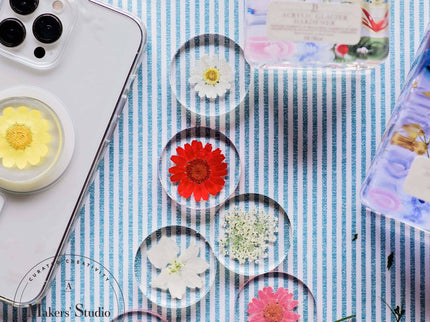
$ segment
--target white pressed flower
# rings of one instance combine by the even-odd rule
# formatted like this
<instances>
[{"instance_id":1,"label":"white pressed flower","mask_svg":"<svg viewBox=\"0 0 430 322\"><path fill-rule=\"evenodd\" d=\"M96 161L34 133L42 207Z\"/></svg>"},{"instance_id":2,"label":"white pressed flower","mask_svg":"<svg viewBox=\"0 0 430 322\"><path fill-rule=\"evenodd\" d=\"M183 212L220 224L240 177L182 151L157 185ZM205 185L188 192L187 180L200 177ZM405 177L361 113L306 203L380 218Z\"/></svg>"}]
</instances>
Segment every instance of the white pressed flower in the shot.
<instances>
[{"instance_id":1,"label":"white pressed flower","mask_svg":"<svg viewBox=\"0 0 430 322\"><path fill-rule=\"evenodd\" d=\"M253 208L249 211L239 208L234 207L225 213L224 222L222 226L226 228L224 235L219 238L220 252L238 260L241 265L248 261L257 263L261 259L269 257L266 251L270 243L274 243L277 237L275 235L278 231L278 218L273 215L267 213L261 209Z\"/></svg>"},{"instance_id":2,"label":"white pressed flower","mask_svg":"<svg viewBox=\"0 0 430 322\"><path fill-rule=\"evenodd\" d=\"M203 55L199 61L196 61L195 67L191 71L191 75L189 79L189 83L194 86L195 91L197 92L200 98L204 98L205 96L210 99L216 99L218 96L223 97L227 91L231 88L231 84L234 79L234 74L232 69L225 59L214 56Z\"/></svg>"},{"instance_id":3,"label":"white pressed flower","mask_svg":"<svg viewBox=\"0 0 430 322\"><path fill-rule=\"evenodd\" d=\"M173 298L181 299L186 292L186 288L201 288L204 282L203 278L199 276L209 268L209 264L198 256L200 251L198 244L192 243L178 258L179 249L175 242L170 238L163 236L157 245L151 248L148 252L148 258L153 265L159 269L161 269L161 273L151 282L151 286L165 291L168 290Z\"/></svg>"}]
</instances>

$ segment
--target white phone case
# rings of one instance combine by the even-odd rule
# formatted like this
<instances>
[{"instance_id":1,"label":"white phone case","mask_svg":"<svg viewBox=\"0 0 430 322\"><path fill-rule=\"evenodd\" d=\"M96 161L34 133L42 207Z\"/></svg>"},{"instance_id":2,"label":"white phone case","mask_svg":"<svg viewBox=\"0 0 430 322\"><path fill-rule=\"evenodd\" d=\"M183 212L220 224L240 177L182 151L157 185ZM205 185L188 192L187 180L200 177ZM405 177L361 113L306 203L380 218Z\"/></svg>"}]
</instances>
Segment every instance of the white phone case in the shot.
<instances>
[{"instance_id":1,"label":"white phone case","mask_svg":"<svg viewBox=\"0 0 430 322\"><path fill-rule=\"evenodd\" d=\"M0 52L0 92L26 96L48 101L57 100L61 102L71 121L69 125L74 129L74 143L69 143L70 163L60 178L45 189L32 193L18 194L0 190L0 206L4 203L0 213L0 299L18 306L22 306L32 304L40 300L49 284L55 265L46 270L37 281L29 284L26 292L16 299L16 292L21 280L33 266L49 257L60 255L70 233L74 219L78 215L81 204L101 156L103 149L108 143L127 98L143 50L146 43L146 32L139 20L106 5L87 0L69 0L75 7L73 28L67 36L64 49L52 63L38 66L24 61L16 61L6 54ZM5 9L9 2L4 0L0 7L0 12ZM27 33L28 42L33 42L29 31Z\"/></svg>"}]
</instances>

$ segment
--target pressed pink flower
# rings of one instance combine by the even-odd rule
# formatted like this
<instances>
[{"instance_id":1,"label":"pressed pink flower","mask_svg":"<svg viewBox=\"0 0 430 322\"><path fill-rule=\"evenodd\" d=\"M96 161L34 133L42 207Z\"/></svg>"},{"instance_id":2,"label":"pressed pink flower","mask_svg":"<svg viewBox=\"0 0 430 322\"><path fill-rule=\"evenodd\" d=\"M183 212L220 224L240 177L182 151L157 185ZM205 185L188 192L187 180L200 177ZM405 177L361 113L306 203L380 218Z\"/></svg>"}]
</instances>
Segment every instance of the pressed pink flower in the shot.
<instances>
[{"instance_id":1,"label":"pressed pink flower","mask_svg":"<svg viewBox=\"0 0 430 322\"><path fill-rule=\"evenodd\" d=\"M288 291L288 289L281 287L274 293L272 287L266 287L258 292L259 297L252 299L248 306L248 321L253 322L289 322L298 321L300 315L292 311L298 304L299 301L293 300L293 294Z\"/></svg>"}]
</instances>

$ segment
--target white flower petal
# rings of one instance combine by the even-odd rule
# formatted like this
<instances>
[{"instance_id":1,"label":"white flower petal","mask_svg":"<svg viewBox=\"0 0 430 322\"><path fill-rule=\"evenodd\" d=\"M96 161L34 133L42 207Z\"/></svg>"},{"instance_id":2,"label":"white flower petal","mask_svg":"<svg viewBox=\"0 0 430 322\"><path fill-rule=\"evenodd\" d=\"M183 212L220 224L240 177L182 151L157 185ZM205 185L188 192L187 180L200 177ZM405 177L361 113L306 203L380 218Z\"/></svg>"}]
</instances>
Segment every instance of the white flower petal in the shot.
<instances>
[{"instance_id":1,"label":"white flower petal","mask_svg":"<svg viewBox=\"0 0 430 322\"><path fill-rule=\"evenodd\" d=\"M231 88L231 83L228 82L224 80L221 80L218 85L217 88L221 88L225 90L226 91Z\"/></svg>"},{"instance_id":2,"label":"white flower petal","mask_svg":"<svg viewBox=\"0 0 430 322\"><path fill-rule=\"evenodd\" d=\"M197 274L200 274L206 271L210 266L205 260L199 257L198 257L189 261L186 265L187 269Z\"/></svg>"},{"instance_id":3,"label":"white flower petal","mask_svg":"<svg viewBox=\"0 0 430 322\"><path fill-rule=\"evenodd\" d=\"M169 281L169 291L172 297L175 298L182 299L182 297L186 292L186 284L185 280L180 274L176 273L177 274L171 274L171 277Z\"/></svg>"},{"instance_id":4,"label":"white flower petal","mask_svg":"<svg viewBox=\"0 0 430 322\"><path fill-rule=\"evenodd\" d=\"M218 66L219 62L219 60L217 56L210 56L208 59L208 63L206 64L210 66L208 67L214 67Z\"/></svg>"},{"instance_id":5,"label":"white flower petal","mask_svg":"<svg viewBox=\"0 0 430 322\"><path fill-rule=\"evenodd\" d=\"M163 290L167 290L169 287L170 280L171 276L169 273L168 269L164 269L151 283L151 286L154 288L158 288Z\"/></svg>"},{"instance_id":6,"label":"white flower petal","mask_svg":"<svg viewBox=\"0 0 430 322\"><path fill-rule=\"evenodd\" d=\"M211 99L216 99L218 95L214 86L211 86L213 87L207 89L206 92L206 96Z\"/></svg>"},{"instance_id":7,"label":"white flower petal","mask_svg":"<svg viewBox=\"0 0 430 322\"><path fill-rule=\"evenodd\" d=\"M234 75L232 71L230 70L220 70L221 75L221 79L228 82L232 82L234 79Z\"/></svg>"},{"instance_id":8,"label":"white flower petal","mask_svg":"<svg viewBox=\"0 0 430 322\"><path fill-rule=\"evenodd\" d=\"M219 60L219 66L221 66L228 65L227 61L224 57L220 57Z\"/></svg>"},{"instance_id":9,"label":"white flower petal","mask_svg":"<svg viewBox=\"0 0 430 322\"><path fill-rule=\"evenodd\" d=\"M199 247L196 243L192 242L188 248L184 251L181 254L178 258L178 262L179 261L182 263L187 264L189 261L194 259L197 258L200 252L200 248Z\"/></svg>"},{"instance_id":10,"label":"white flower petal","mask_svg":"<svg viewBox=\"0 0 430 322\"><path fill-rule=\"evenodd\" d=\"M226 88L219 86L221 87L217 87L216 90L216 95L222 97L226 94L227 90Z\"/></svg>"},{"instance_id":11,"label":"white flower petal","mask_svg":"<svg viewBox=\"0 0 430 322\"><path fill-rule=\"evenodd\" d=\"M205 54L201 56L200 61L203 66L207 66L210 65L211 59L208 55Z\"/></svg>"},{"instance_id":12,"label":"white flower petal","mask_svg":"<svg viewBox=\"0 0 430 322\"><path fill-rule=\"evenodd\" d=\"M204 282L202 278L192 271L188 270L184 268L183 272L182 273L183 278L187 287L192 288L200 288L202 287Z\"/></svg>"},{"instance_id":13,"label":"white flower petal","mask_svg":"<svg viewBox=\"0 0 430 322\"><path fill-rule=\"evenodd\" d=\"M149 260L156 268L161 269L167 266L172 260L176 258L178 253L179 253L179 249L175 241L168 237L164 236L160 240L157 245L153 246L150 250L147 251L147 255Z\"/></svg>"},{"instance_id":14,"label":"white flower petal","mask_svg":"<svg viewBox=\"0 0 430 322\"><path fill-rule=\"evenodd\" d=\"M196 84L202 81L202 76L200 75L191 75L189 79L189 83L194 84Z\"/></svg>"},{"instance_id":15,"label":"white flower petal","mask_svg":"<svg viewBox=\"0 0 430 322\"><path fill-rule=\"evenodd\" d=\"M201 97L199 98L204 98L206 94L206 91L205 84L201 82L200 82L196 84L194 90L195 88L195 90L198 94Z\"/></svg>"}]
</instances>

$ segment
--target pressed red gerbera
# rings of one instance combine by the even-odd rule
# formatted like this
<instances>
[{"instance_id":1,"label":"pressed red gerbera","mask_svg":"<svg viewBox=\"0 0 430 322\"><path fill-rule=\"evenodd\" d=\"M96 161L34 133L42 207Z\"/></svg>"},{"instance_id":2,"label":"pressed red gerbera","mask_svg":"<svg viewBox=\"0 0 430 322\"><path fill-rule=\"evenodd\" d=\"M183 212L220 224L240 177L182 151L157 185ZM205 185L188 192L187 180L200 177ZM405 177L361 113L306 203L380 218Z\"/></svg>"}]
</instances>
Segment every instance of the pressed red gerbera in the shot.
<instances>
[{"instance_id":1,"label":"pressed red gerbera","mask_svg":"<svg viewBox=\"0 0 430 322\"><path fill-rule=\"evenodd\" d=\"M225 184L223 177L228 174L227 167L227 163L223 162L225 158L220 149L212 150L212 145L208 143L203 147L202 142L195 140L190 143L185 144L184 148L180 147L176 149L177 155L173 155L171 159L176 165L170 168L168 172L172 174L170 180L175 183L179 181L178 192L182 197L187 198L194 194L195 201L199 202L201 199L208 200L210 194L214 196L218 194L223 188Z\"/></svg>"},{"instance_id":2,"label":"pressed red gerbera","mask_svg":"<svg viewBox=\"0 0 430 322\"><path fill-rule=\"evenodd\" d=\"M248 321L253 322L291 322L299 320L300 315L291 311L298 305L298 301L293 300L293 294L288 291L288 290L281 287L274 293L272 287L266 287L258 292L260 298L255 298L249 303L248 310Z\"/></svg>"}]
</instances>

